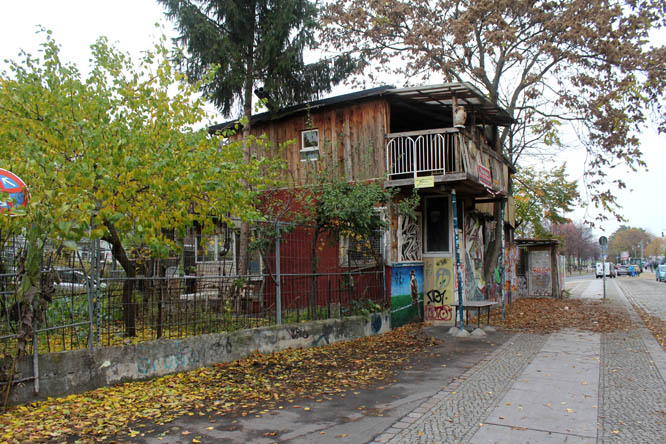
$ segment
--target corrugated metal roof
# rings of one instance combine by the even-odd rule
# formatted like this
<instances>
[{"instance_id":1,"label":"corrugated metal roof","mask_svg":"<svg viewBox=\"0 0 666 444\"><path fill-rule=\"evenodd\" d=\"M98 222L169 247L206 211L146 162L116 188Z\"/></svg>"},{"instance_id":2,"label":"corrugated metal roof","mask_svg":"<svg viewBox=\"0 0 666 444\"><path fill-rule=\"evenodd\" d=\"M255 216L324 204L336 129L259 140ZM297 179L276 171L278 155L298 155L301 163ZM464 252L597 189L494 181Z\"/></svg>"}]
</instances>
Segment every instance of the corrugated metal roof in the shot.
<instances>
[{"instance_id":1,"label":"corrugated metal roof","mask_svg":"<svg viewBox=\"0 0 666 444\"><path fill-rule=\"evenodd\" d=\"M492 120L496 125L510 125L515 122L511 115L502 108L492 103L484 94L471 84L466 82L398 88L388 90L386 94L415 103L435 106L439 105L448 107L452 106L454 96L459 104L479 111L484 115Z\"/></svg>"},{"instance_id":2,"label":"corrugated metal roof","mask_svg":"<svg viewBox=\"0 0 666 444\"><path fill-rule=\"evenodd\" d=\"M481 118L478 123L492 123L502 126L508 126L515 122L511 115L499 106L495 105L480 91L472 85L466 82L398 88L388 85L291 106L279 110L275 112L265 112L251 116L253 124L274 120L278 120L294 114L328 107L346 103L356 102L370 98L384 96L391 102L397 102L410 103L415 106L421 105L451 108L454 96L459 104L478 112ZM233 120L209 127L209 132L221 131L233 127L238 120Z\"/></svg>"}]
</instances>

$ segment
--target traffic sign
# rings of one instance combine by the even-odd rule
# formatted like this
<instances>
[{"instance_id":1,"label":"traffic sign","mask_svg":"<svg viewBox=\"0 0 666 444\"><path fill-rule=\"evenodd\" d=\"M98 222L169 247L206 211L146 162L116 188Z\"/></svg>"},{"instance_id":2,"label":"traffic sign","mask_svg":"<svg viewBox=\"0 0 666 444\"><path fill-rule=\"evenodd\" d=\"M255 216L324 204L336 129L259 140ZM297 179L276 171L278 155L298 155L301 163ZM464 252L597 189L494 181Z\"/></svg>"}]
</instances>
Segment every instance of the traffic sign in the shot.
<instances>
[{"instance_id":1,"label":"traffic sign","mask_svg":"<svg viewBox=\"0 0 666 444\"><path fill-rule=\"evenodd\" d=\"M17 176L11 172L0 168L0 192L9 193L10 200L4 201L0 200L0 213L7 211L8 214L12 215L12 207L21 206L27 206L29 195L26 184Z\"/></svg>"},{"instance_id":2,"label":"traffic sign","mask_svg":"<svg viewBox=\"0 0 666 444\"><path fill-rule=\"evenodd\" d=\"M601 236L599 239L599 244L602 246L606 246L608 244L608 240L606 236Z\"/></svg>"}]
</instances>

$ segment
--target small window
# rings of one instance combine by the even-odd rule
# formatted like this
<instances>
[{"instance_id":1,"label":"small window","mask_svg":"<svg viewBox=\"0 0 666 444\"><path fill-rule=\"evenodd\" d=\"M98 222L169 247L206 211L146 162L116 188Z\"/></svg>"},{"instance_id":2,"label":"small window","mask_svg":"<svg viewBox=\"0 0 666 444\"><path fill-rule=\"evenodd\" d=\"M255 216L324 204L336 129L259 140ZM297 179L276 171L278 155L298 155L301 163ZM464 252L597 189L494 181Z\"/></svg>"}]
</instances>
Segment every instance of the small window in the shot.
<instances>
[{"instance_id":1,"label":"small window","mask_svg":"<svg viewBox=\"0 0 666 444\"><path fill-rule=\"evenodd\" d=\"M319 159L319 136L318 129L311 130L301 131L301 146L300 155L301 161L313 161Z\"/></svg>"},{"instance_id":2,"label":"small window","mask_svg":"<svg viewBox=\"0 0 666 444\"><path fill-rule=\"evenodd\" d=\"M373 266L379 264L383 254L383 231L376 231L367 239L351 236L345 236L340 239L340 266L347 267Z\"/></svg>"},{"instance_id":3,"label":"small window","mask_svg":"<svg viewBox=\"0 0 666 444\"><path fill-rule=\"evenodd\" d=\"M198 263L212 262L231 261L235 264L235 252L233 247L235 246L235 236L231 233L231 238L227 240L224 234L218 235L213 235L207 238L202 237L200 233L195 237L196 261Z\"/></svg>"}]
</instances>

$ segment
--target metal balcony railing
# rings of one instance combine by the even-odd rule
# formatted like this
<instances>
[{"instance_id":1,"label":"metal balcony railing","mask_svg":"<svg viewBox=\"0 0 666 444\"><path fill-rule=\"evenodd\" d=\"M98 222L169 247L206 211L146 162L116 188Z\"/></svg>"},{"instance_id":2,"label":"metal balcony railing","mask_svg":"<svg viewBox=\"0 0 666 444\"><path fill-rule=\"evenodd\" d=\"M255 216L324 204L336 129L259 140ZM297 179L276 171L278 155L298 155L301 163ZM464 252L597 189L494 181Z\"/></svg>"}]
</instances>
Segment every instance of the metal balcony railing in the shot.
<instances>
[{"instance_id":1,"label":"metal balcony railing","mask_svg":"<svg viewBox=\"0 0 666 444\"><path fill-rule=\"evenodd\" d=\"M421 176L444 176L451 173L467 173L471 179L490 187L506 191L505 164L501 157L486 146L482 149L476 147L472 139L455 128L443 128L428 130L386 134L386 169L389 182L394 180L414 178Z\"/></svg>"},{"instance_id":2,"label":"metal balcony railing","mask_svg":"<svg viewBox=\"0 0 666 444\"><path fill-rule=\"evenodd\" d=\"M459 130L452 128L430 130L398 133L387 134L386 151L387 169L389 180L400 177L416 177L420 175L442 175L448 172L463 172L463 167L459 147Z\"/></svg>"}]
</instances>

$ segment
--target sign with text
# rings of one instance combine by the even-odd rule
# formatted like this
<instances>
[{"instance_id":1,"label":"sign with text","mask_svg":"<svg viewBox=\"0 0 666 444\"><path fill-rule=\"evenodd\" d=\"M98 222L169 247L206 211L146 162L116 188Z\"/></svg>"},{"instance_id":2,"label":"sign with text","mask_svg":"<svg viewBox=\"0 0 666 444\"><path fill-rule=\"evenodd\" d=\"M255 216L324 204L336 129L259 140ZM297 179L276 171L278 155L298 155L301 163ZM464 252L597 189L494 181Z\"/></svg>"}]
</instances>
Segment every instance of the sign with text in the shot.
<instances>
[{"instance_id":1,"label":"sign with text","mask_svg":"<svg viewBox=\"0 0 666 444\"><path fill-rule=\"evenodd\" d=\"M416 177L414 180L414 187L417 188L429 188L434 187L434 176L426 176L422 177Z\"/></svg>"},{"instance_id":2,"label":"sign with text","mask_svg":"<svg viewBox=\"0 0 666 444\"><path fill-rule=\"evenodd\" d=\"M486 167L482 165L478 165L478 169L479 181L483 184L489 187L492 186L492 180L490 170Z\"/></svg>"}]
</instances>

